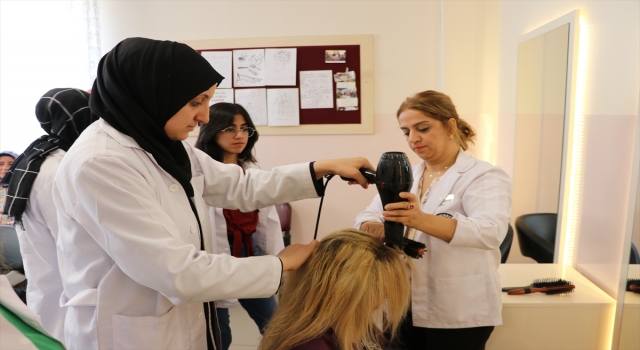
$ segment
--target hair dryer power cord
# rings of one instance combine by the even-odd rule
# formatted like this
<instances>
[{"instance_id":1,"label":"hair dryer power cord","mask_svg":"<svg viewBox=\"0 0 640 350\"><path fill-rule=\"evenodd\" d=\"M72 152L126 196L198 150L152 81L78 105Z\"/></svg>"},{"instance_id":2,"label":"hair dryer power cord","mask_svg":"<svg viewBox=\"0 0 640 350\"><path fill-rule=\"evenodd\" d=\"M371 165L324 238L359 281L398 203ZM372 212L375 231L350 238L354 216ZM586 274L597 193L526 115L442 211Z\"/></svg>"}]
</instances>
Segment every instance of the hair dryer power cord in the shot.
<instances>
[{"instance_id":1,"label":"hair dryer power cord","mask_svg":"<svg viewBox=\"0 0 640 350\"><path fill-rule=\"evenodd\" d=\"M321 196L321 200L319 206L314 235L314 240L316 240L318 231L319 223L324 197L326 193L326 188L328 184L328 182L335 176L332 174L325 176L326 180L323 185L323 195Z\"/></svg>"}]
</instances>

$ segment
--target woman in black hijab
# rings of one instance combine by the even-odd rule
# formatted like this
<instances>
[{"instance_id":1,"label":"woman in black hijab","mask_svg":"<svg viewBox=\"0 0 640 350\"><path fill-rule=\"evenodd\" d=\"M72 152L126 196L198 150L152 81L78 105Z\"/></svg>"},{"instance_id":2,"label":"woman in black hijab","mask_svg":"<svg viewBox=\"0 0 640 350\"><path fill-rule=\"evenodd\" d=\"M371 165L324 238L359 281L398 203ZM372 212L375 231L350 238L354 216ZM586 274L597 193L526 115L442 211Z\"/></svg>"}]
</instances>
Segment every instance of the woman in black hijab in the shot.
<instances>
[{"instance_id":1,"label":"woman in black hijab","mask_svg":"<svg viewBox=\"0 0 640 350\"><path fill-rule=\"evenodd\" d=\"M64 291L61 300L68 309L65 331L66 345L71 348L218 349L219 343L215 306L210 301L231 298L265 297L275 293L279 286L282 272L299 267L309 256L317 243L290 246L277 257L265 256L242 259L213 254L211 226L206 205L248 211L274 204L318 196L322 177L330 173L357 179L366 188L366 182L358 168L371 166L367 160L360 158L322 161L279 167L269 172L253 169L244 174L238 166L220 164L183 141L197 125L208 121L208 103L222 77L196 52L184 44L139 38L125 39L101 59L90 102L91 110L102 119L87 129L74 145L61 165L53 192L60 219L59 252Z\"/></svg>"},{"instance_id":2,"label":"woman in black hijab","mask_svg":"<svg viewBox=\"0 0 640 350\"><path fill-rule=\"evenodd\" d=\"M34 141L16 161L5 178L8 193L6 205L8 215L14 219L20 245L25 273L28 280L27 293L27 304L30 310L41 319L42 324L47 332L59 340L63 340L64 335L63 328L66 310L59 305L59 299L63 289L56 254L56 240L58 233L57 215L52 196L53 181L60 163L70 147L85 129L98 118L89 109L89 94L83 90L71 88L56 88L45 93L37 103L35 113L40 125L47 134Z\"/></svg>"}]
</instances>

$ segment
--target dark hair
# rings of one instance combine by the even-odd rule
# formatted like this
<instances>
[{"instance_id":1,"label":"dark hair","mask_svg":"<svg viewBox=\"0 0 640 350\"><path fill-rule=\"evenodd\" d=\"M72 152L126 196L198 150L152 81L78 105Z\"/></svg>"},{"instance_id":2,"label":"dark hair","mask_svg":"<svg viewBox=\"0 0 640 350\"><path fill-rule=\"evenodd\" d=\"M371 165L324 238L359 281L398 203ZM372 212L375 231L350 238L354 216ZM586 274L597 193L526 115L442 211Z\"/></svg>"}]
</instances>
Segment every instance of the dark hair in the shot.
<instances>
[{"instance_id":1,"label":"dark hair","mask_svg":"<svg viewBox=\"0 0 640 350\"><path fill-rule=\"evenodd\" d=\"M209 107L209 122L201 127L195 147L203 151L215 160L222 162L224 158L223 150L216 141L216 135L222 130L233 125L235 117L238 114L243 116L248 127L256 129L247 111L241 105L233 103L218 103ZM255 163L257 162L253 155L253 148L258 139L259 135L257 130L248 140L244 149L238 156L239 162L244 163L250 162Z\"/></svg>"},{"instance_id":2,"label":"dark hair","mask_svg":"<svg viewBox=\"0 0 640 350\"><path fill-rule=\"evenodd\" d=\"M457 126L457 130L452 130L452 136L461 148L466 151L469 147L469 143L473 144L476 134L474 129L465 121L459 117L455 107L450 97L445 94L432 90L428 90L416 94L406 99L401 105L397 112L397 118L404 110L415 110L420 112L429 117L439 120L443 125L447 126L447 121L452 117L456 122Z\"/></svg>"}]
</instances>

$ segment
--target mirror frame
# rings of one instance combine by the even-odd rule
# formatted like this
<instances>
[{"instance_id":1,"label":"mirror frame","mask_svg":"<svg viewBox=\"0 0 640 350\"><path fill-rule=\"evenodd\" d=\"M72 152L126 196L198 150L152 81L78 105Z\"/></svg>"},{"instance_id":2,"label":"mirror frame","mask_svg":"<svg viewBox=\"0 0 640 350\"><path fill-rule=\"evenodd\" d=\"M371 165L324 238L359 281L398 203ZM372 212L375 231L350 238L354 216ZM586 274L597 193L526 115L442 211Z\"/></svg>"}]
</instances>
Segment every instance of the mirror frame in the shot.
<instances>
[{"instance_id":1,"label":"mirror frame","mask_svg":"<svg viewBox=\"0 0 640 350\"><path fill-rule=\"evenodd\" d=\"M640 192L640 106L639 104L636 119L635 139L629 201L628 202L627 218L625 227L620 279L616 301L616 307L612 340L612 349L618 349L621 335L621 330L628 275L630 257L636 211L636 206L639 202Z\"/></svg>"},{"instance_id":2,"label":"mirror frame","mask_svg":"<svg viewBox=\"0 0 640 350\"><path fill-rule=\"evenodd\" d=\"M574 126L576 78L578 62L579 22L580 10L575 10L571 12L521 36L517 42L518 46L523 43L567 24L569 24L569 31L567 61L567 71L565 97L564 120L562 151L560 188L558 208L558 220L556 228L556 237L554 255L554 263L559 263L564 265L565 258L564 254L567 219L566 215L569 205L569 185L570 181L568 171L572 159L573 132Z\"/></svg>"}]
</instances>

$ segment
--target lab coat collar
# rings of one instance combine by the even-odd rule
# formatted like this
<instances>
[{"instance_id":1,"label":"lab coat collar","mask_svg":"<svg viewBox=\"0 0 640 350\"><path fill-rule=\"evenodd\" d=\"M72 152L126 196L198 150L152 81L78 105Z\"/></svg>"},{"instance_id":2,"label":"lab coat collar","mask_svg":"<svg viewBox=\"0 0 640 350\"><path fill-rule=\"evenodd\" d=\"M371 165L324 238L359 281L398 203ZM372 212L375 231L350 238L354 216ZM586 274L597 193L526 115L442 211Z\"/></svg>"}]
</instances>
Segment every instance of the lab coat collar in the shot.
<instances>
[{"instance_id":1,"label":"lab coat collar","mask_svg":"<svg viewBox=\"0 0 640 350\"><path fill-rule=\"evenodd\" d=\"M431 194L428 201L422 208L423 211L430 214L439 214L437 210L450 193L451 190L461 175L473 167L476 163L474 158L460 149L455 162L453 166L443 175ZM418 172L414 174L414 183L415 193L417 193L417 186L422 176L425 167L424 160L417 168ZM456 201L461 199L453 197L455 198L450 199Z\"/></svg>"},{"instance_id":2,"label":"lab coat collar","mask_svg":"<svg viewBox=\"0 0 640 350\"><path fill-rule=\"evenodd\" d=\"M99 119L100 127L111 137L122 146L126 147L140 150L146 153L154 163L159 166L157 162L154 158L152 154L143 149L133 138L119 131L112 126L106 121L103 119ZM192 175L193 173L200 172L200 168L193 162L191 162ZM185 144L185 148L187 148L187 153L189 150L186 142L182 143Z\"/></svg>"},{"instance_id":3,"label":"lab coat collar","mask_svg":"<svg viewBox=\"0 0 640 350\"><path fill-rule=\"evenodd\" d=\"M103 119L99 119L100 127L110 136L115 140L121 145L125 147L134 148L138 149L143 150L132 137L124 134L116 129Z\"/></svg>"}]
</instances>

